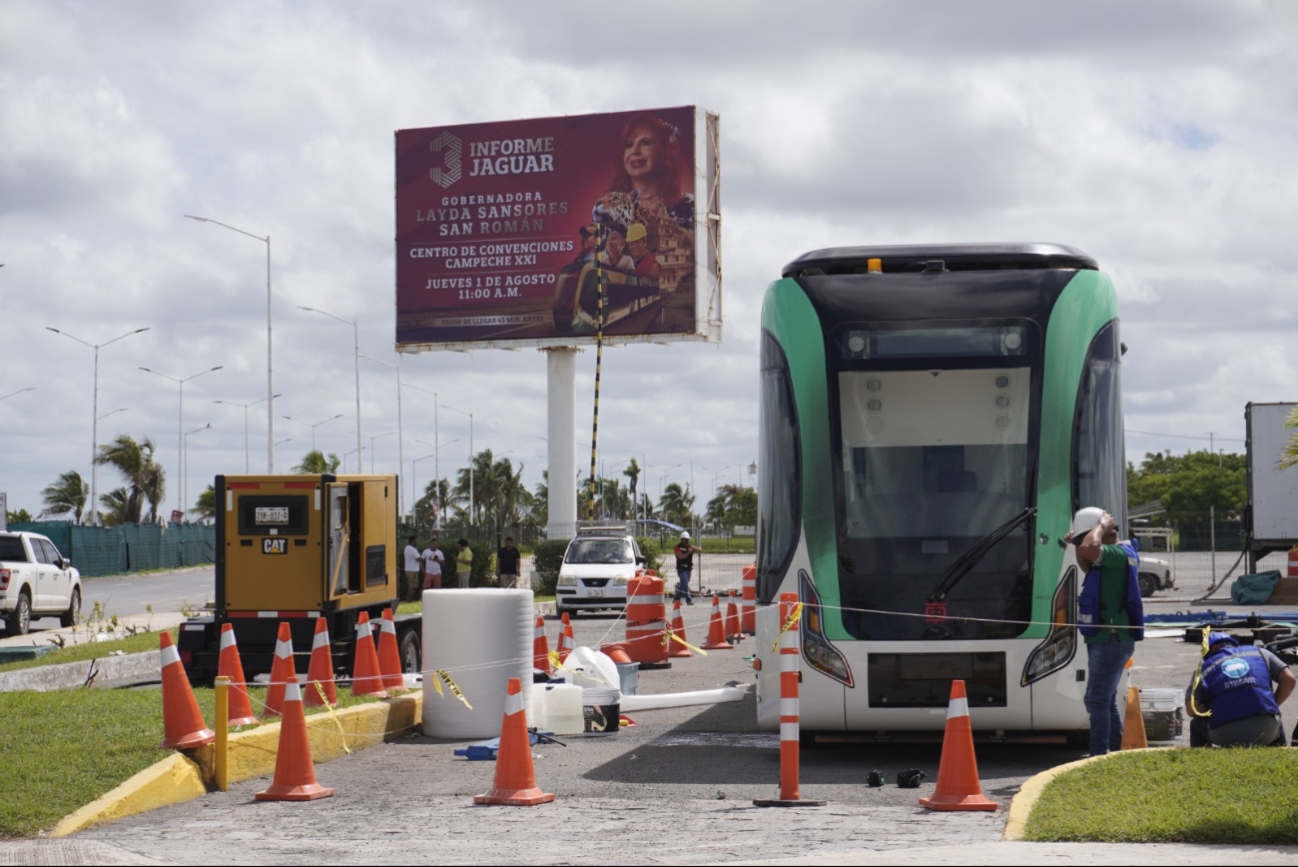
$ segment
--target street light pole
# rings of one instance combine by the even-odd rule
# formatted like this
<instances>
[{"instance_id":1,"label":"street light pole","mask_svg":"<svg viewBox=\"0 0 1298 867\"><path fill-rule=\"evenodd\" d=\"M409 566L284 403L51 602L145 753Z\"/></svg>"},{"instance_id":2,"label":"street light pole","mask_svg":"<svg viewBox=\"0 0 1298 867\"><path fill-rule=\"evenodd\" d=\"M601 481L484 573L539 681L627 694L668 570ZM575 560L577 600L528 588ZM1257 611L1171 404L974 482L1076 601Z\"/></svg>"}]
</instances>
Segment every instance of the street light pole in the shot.
<instances>
[{"instance_id":1,"label":"street light pole","mask_svg":"<svg viewBox=\"0 0 1298 867\"><path fill-rule=\"evenodd\" d=\"M375 442L377 439L392 435L392 432L388 432L380 435L371 435L368 437L371 441L371 474L374 474L375 470ZM359 465L357 469L363 471L363 465ZM399 497L400 499L400 491L398 491Z\"/></svg>"},{"instance_id":2,"label":"street light pole","mask_svg":"<svg viewBox=\"0 0 1298 867\"><path fill-rule=\"evenodd\" d=\"M100 349L127 337L150 330L146 327L137 329L100 344L93 344L59 329L47 326L46 330L62 335L92 348L94 352L94 369L92 411L92 452L91 473L92 477L91 498L91 515L95 526L99 526L99 518L97 496L97 433L98 412L97 405L98 358Z\"/></svg>"},{"instance_id":3,"label":"street light pole","mask_svg":"<svg viewBox=\"0 0 1298 867\"><path fill-rule=\"evenodd\" d=\"M208 373L223 369L223 366L216 366L184 378L178 378L141 366L140 370L154 374L177 383L179 388L178 419L178 459L182 473L184 461L183 452L183 387L186 382Z\"/></svg>"},{"instance_id":4,"label":"street light pole","mask_svg":"<svg viewBox=\"0 0 1298 867\"><path fill-rule=\"evenodd\" d=\"M184 455L181 468L182 476L181 482L182 484L182 522L187 515L188 507L188 494L187 481L188 477L187 466L187 440L190 435L211 428L211 424L209 423L204 426L184 434Z\"/></svg>"},{"instance_id":5,"label":"street light pole","mask_svg":"<svg viewBox=\"0 0 1298 867\"><path fill-rule=\"evenodd\" d=\"M437 405L468 416L470 421L470 449L469 458L470 480L470 524L476 523L476 505L474 485L475 465L473 443L473 414L447 405Z\"/></svg>"},{"instance_id":6,"label":"street light pole","mask_svg":"<svg viewBox=\"0 0 1298 867\"><path fill-rule=\"evenodd\" d=\"M254 234L213 219L191 215L183 215L187 218L202 222L209 222L266 243L267 295L267 395L265 399L268 403L268 473L274 475L274 429L273 400L276 395L273 392L273 340L272 317L272 272L271 239L269 235L263 238Z\"/></svg>"},{"instance_id":7,"label":"street light pole","mask_svg":"<svg viewBox=\"0 0 1298 867\"><path fill-rule=\"evenodd\" d=\"M361 355L363 357L393 369L397 375L398 442L399 450L399 476L404 474L403 426L402 417L402 384L400 367L367 355ZM398 514L404 514L402 507L402 486L398 484Z\"/></svg>"},{"instance_id":8,"label":"street light pole","mask_svg":"<svg viewBox=\"0 0 1298 867\"><path fill-rule=\"evenodd\" d=\"M1 401L18 394L30 391L35 390L36 387L27 387L10 393L1 397L0 396L0 401Z\"/></svg>"},{"instance_id":9,"label":"street light pole","mask_svg":"<svg viewBox=\"0 0 1298 867\"><path fill-rule=\"evenodd\" d=\"M363 466L362 436L361 421L361 401L359 363L360 356L358 324L356 320L347 320L326 311L311 307L299 306L300 309L310 312L316 312L343 323L351 325L354 331L354 339L356 394L357 454L358 452L358 468Z\"/></svg>"},{"instance_id":10,"label":"street light pole","mask_svg":"<svg viewBox=\"0 0 1298 867\"><path fill-rule=\"evenodd\" d=\"M285 415L283 418L298 423L303 424L311 428L312 434L312 451L316 451L316 446L315 429L327 422L343 417L343 414L339 413L314 424L308 423Z\"/></svg>"},{"instance_id":11,"label":"street light pole","mask_svg":"<svg viewBox=\"0 0 1298 867\"><path fill-rule=\"evenodd\" d=\"M213 403L237 406L244 408L245 412L245 473L250 475L250 453L249 422L248 411L251 406L256 405L267 400L267 398L262 398L247 404L232 401L218 400L214 400ZM268 462L268 473L273 473L273 468ZM271 397L281 397L283 394L276 394Z\"/></svg>"}]
</instances>

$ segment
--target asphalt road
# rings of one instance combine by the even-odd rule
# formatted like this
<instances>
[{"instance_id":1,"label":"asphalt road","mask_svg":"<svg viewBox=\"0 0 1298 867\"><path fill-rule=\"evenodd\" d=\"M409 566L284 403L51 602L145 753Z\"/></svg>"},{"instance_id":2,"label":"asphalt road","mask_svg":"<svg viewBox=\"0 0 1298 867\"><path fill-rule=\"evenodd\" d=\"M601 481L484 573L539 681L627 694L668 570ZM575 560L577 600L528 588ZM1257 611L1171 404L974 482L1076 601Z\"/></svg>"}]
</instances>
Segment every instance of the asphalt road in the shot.
<instances>
[{"instance_id":1,"label":"asphalt road","mask_svg":"<svg viewBox=\"0 0 1298 867\"><path fill-rule=\"evenodd\" d=\"M89 615L97 602L105 619L114 615L121 617L145 613L151 605L153 613L176 612L188 609L201 610L205 603L213 599L214 585L214 568L210 567L171 572L96 578L83 578L83 615ZM39 637L39 633L59 628L58 617L32 619L31 632Z\"/></svg>"}]
</instances>

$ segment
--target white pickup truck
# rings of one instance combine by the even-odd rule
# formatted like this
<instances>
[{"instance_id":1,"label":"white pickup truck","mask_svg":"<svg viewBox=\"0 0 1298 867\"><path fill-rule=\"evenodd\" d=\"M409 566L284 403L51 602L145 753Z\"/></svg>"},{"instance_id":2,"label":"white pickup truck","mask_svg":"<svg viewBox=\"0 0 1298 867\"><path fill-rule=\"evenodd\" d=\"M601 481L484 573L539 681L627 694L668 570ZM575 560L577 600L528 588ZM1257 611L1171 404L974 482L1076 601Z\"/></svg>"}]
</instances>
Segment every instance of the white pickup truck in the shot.
<instances>
[{"instance_id":1,"label":"white pickup truck","mask_svg":"<svg viewBox=\"0 0 1298 867\"><path fill-rule=\"evenodd\" d=\"M0 613L8 635L27 634L33 617L58 616L62 626L73 626L80 611L82 595L80 574L47 537L32 532L0 532Z\"/></svg>"}]
</instances>

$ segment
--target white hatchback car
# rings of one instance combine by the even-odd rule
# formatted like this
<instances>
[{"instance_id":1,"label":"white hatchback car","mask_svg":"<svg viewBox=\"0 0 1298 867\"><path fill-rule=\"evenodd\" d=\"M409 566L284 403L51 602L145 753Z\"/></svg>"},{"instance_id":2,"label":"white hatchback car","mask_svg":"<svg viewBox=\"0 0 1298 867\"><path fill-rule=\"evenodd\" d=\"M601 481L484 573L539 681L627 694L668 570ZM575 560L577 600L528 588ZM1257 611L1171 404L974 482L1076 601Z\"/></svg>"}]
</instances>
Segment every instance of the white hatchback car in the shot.
<instances>
[{"instance_id":1,"label":"white hatchback car","mask_svg":"<svg viewBox=\"0 0 1298 867\"><path fill-rule=\"evenodd\" d=\"M7 635L27 634L33 617L58 616L62 626L72 626L80 612L82 595L80 574L46 536L29 532L0 532L0 616L4 619Z\"/></svg>"},{"instance_id":2,"label":"white hatchback car","mask_svg":"<svg viewBox=\"0 0 1298 867\"><path fill-rule=\"evenodd\" d=\"M556 607L559 614L568 613L573 616L580 610L621 610L627 603L627 584L638 568L646 563L634 538L623 528L594 528L583 531L570 542L561 564L556 591Z\"/></svg>"}]
</instances>

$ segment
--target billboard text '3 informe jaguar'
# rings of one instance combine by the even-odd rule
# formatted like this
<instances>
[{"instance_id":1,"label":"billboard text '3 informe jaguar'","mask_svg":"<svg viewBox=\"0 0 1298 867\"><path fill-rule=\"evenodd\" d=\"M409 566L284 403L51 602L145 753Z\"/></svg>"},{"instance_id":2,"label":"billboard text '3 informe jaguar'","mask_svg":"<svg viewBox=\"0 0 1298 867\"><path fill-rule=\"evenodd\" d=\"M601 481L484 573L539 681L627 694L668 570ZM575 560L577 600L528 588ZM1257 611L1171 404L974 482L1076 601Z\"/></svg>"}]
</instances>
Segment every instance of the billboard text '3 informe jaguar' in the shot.
<instances>
[{"instance_id":1,"label":"billboard text '3 informe jaguar'","mask_svg":"<svg viewBox=\"0 0 1298 867\"><path fill-rule=\"evenodd\" d=\"M396 342L399 350L574 345L592 341L599 325L599 292L602 282L604 335L609 343L720 339L718 117L691 106L640 111L403 130L396 132Z\"/></svg>"}]
</instances>

